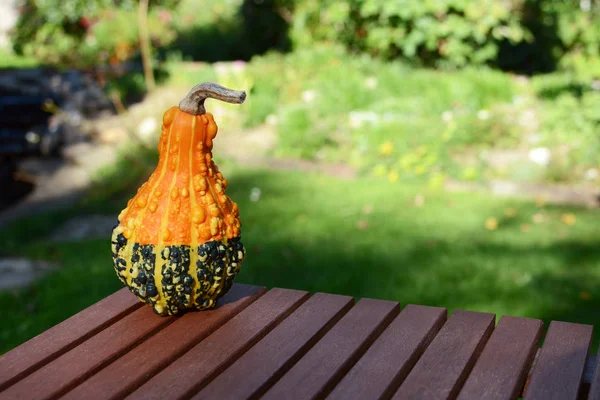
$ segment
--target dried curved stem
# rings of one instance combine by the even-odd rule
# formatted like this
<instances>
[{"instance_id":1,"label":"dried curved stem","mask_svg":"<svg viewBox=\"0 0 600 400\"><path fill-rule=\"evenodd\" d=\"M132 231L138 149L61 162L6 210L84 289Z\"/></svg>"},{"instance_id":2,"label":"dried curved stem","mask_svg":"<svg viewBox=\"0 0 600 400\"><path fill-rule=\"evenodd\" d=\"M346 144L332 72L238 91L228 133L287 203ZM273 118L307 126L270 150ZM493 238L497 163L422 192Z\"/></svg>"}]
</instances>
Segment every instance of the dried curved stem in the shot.
<instances>
[{"instance_id":1,"label":"dried curved stem","mask_svg":"<svg viewBox=\"0 0 600 400\"><path fill-rule=\"evenodd\" d=\"M218 84L210 82L207 82L196 85L179 104L179 108L185 112L194 115L201 115L206 113L204 106L204 102L207 98L211 98L231 103L239 104L243 103L246 97L246 93L243 91L234 90L226 88Z\"/></svg>"}]
</instances>

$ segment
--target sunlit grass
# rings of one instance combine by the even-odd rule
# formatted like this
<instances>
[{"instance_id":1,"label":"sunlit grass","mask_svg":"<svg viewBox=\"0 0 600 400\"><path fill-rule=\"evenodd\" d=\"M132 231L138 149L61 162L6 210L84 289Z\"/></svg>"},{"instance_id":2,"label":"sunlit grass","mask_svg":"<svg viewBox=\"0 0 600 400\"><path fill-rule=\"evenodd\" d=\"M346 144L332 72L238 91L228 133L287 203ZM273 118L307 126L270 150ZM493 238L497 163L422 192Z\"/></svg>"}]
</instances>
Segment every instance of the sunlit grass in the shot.
<instances>
[{"instance_id":1,"label":"sunlit grass","mask_svg":"<svg viewBox=\"0 0 600 400\"><path fill-rule=\"evenodd\" d=\"M39 62L32 58L15 54L12 50L4 48L0 48L0 69L15 68L28 68L35 67L39 66Z\"/></svg>"},{"instance_id":2,"label":"sunlit grass","mask_svg":"<svg viewBox=\"0 0 600 400\"><path fill-rule=\"evenodd\" d=\"M250 284L328 292L446 307L451 310L464 309L541 318L546 322L552 319L599 325L600 300L600 214L594 210L537 205L532 202L499 199L480 194L450 194L428 190L418 185L392 184L384 180L363 179L347 181L307 173L248 170L224 163L223 171L230 182L229 194L240 206L243 225L243 241L249 253L237 281ZM0 232L8 253L57 261L64 266L27 289L0 294L3 323L0 332L1 351L8 350L122 287L112 268L109 239L57 244L45 240L44 235L75 211L45 215L22 221ZM117 214L128 197L103 202L102 211ZM258 201L250 201L250 193L255 186L262 192ZM80 212L91 211L81 207Z\"/></svg>"}]
</instances>

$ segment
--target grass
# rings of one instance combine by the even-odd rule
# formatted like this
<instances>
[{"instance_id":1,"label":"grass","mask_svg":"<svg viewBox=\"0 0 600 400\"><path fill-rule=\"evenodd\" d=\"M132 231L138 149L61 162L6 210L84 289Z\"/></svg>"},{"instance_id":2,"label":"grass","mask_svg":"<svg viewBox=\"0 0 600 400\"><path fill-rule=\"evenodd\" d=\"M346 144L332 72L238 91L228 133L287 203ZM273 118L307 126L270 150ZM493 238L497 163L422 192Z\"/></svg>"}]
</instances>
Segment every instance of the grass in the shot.
<instances>
[{"instance_id":1,"label":"grass","mask_svg":"<svg viewBox=\"0 0 600 400\"><path fill-rule=\"evenodd\" d=\"M39 62L32 58L15 54L11 49L0 48L0 69L26 68L30 68L39 66Z\"/></svg>"},{"instance_id":2,"label":"grass","mask_svg":"<svg viewBox=\"0 0 600 400\"><path fill-rule=\"evenodd\" d=\"M350 55L336 46L320 45L286 54L271 53L255 57L248 63L204 65L196 73L184 64L171 64L171 74L178 84L192 85L211 75L220 83L249 91L248 99L244 105L230 108L248 128L267 122L274 125L279 137L278 146L272 153L276 156L349 163L365 174L386 175L392 180L412 180L436 182L448 178L468 180L508 179L535 182L585 183L587 172L599 164L600 144L596 133L600 118L597 112L600 94L592 85L564 73L557 73L525 80L500 71L471 67L456 71L415 69L399 62L382 62L364 55ZM508 165L494 165L486 155L498 150L521 154L522 161ZM527 158L527 151L537 147L547 147L553 155L548 165L541 168ZM599 177L587 183L600 183Z\"/></svg>"},{"instance_id":3,"label":"grass","mask_svg":"<svg viewBox=\"0 0 600 400\"><path fill-rule=\"evenodd\" d=\"M377 298L458 309L493 312L500 316L506 314L593 324L599 325L600 288L600 215L594 210L539 206L531 202L497 199L481 194L448 194L409 184L395 185L383 180L362 178L349 182L307 173L250 170L225 163L221 169L230 182L229 195L240 205L243 221L243 240L249 252L237 282ZM112 268L108 239L86 240L79 243L50 243L43 237L68 215L90 211L83 206L67 213L53 213L21 221L0 232L7 253L60 262L64 266L26 289L0 293L3 322L0 332L0 351L4 352L121 288ZM117 213L131 193L131 189L102 202L102 211ZM261 198L256 202L250 201L250 192L255 186L261 189ZM489 231L485 226L489 218L496 218L497 228ZM565 214L573 214L576 223L569 225L561 220ZM597 332L593 346L598 346L600 336ZM543 223L532 223L535 214L538 221L543 217ZM424 200L420 206L414 202L416 197Z\"/></svg>"}]
</instances>

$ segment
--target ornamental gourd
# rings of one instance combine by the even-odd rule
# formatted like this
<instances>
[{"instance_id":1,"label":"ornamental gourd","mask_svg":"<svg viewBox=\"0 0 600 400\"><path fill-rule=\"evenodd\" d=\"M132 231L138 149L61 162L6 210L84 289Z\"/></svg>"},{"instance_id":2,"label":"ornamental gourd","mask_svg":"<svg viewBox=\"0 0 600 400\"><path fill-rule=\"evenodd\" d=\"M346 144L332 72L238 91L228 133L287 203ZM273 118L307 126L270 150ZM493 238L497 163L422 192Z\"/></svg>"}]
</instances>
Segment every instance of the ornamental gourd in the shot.
<instances>
[{"instance_id":1,"label":"ornamental gourd","mask_svg":"<svg viewBox=\"0 0 600 400\"><path fill-rule=\"evenodd\" d=\"M149 304L158 315L176 315L190 309L206 310L215 307L217 300L229 291L245 257L245 249L240 240L240 223L238 206L226 195L227 181L214 163L212 156L213 141L218 129L212 115L204 110L204 99L212 98L231 103L241 104L245 100L246 92L228 89L217 84L208 82L195 86L181 102L164 112L162 130L158 146L159 158L157 166L149 178L129 201L118 217L119 223L112 232L112 249L114 265L117 276L140 300Z\"/></svg>"}]
</instances>

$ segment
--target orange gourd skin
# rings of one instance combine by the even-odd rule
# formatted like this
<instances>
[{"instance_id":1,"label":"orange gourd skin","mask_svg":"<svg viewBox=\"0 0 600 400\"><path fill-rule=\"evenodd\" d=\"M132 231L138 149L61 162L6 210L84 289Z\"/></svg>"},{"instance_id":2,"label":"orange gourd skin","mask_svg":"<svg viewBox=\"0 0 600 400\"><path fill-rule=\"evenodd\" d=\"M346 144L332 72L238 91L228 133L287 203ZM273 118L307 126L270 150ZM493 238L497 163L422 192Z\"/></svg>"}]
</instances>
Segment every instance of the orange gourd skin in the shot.
<instances>
[{"instance_id":1,"label":"orange gourd skin","mask_svg":"<svg viewBox=\"0 0 600 400\"><path fill-rule=\"evenodd\" d=\"M216 301L229 290L245 256L245 250L240 240L239 208L226 194L227 182L212 159L212 147L218 128L211 114L193 115L182 111L175 105L164 113L162 131L158 145L159 159L156 169L127 204L118 217L119 223L113 230L112 239L113 260L117 276L140 300L151 305L158 315L177 315L189 309L211 309L216 305Z\"/></svg>"}]
</instances>

